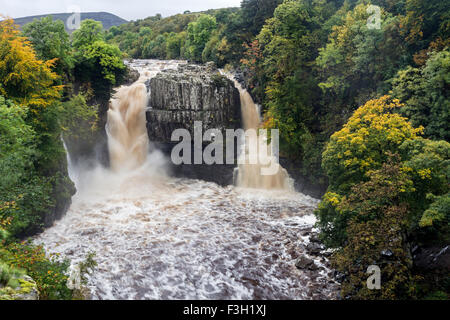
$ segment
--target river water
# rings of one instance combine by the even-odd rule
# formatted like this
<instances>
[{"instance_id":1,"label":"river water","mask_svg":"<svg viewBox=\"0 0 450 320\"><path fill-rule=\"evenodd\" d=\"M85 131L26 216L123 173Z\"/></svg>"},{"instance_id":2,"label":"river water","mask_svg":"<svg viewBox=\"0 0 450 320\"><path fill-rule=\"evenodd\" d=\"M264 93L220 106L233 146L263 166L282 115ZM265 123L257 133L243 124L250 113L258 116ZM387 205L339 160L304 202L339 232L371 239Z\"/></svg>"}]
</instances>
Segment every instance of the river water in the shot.
<instances>
[{"instance_id":1,"label":"river water","mask_svg":"<svg viewBox=\"0 0 450 320\"><path fill-rule=\"evenodd\" d=\"M310 256L306 249L315 221L313 213L318 201L308 196L289 190L268 190L230 186L226 187L203 181L169 177L165 172L165 164L169 161L157 150L148 149L149 144L142 142L129 148L138 155L139 161L131 161L126 170L108 169L99 166L95 168L69 167L70 175L75 182L78 191L66 216L34 239L35 243L43 244L47 251L71 259L74 264L82 260L88 252L95 251L98 267L87 280L92 299L334 299L339 286L333 281L324 256ZM179 61L135 61L135 66L147 79L165 68L175 68ZM302 255L315 259L318 270L296 269L295 260ZM116 123L127 123L126 112L114 116ZM133 113L140 117L144 116L145 107L137 112L134 106ZM145 148L146 158L142 159L142 152L135 148ZM141 87L145 79L141 78L135 85ZM119 131L109 129L110 136ZM139 99L144 100L139 92Z\"/></svg>"}]
</instances>

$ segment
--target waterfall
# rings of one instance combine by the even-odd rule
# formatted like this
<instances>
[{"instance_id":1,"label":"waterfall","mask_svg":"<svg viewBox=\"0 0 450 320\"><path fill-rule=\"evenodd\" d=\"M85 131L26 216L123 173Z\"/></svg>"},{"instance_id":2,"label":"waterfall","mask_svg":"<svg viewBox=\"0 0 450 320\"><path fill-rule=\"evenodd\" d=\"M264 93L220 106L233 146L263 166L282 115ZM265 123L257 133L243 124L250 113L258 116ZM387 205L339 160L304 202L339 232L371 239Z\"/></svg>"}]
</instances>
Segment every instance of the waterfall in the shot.
<instances>
[{"instance_id":1,"label":"waterfall","mask_svg":"<svg viewBox=\"0 0 450 320\"><path fill-rule=\"evenodd\" d=\"M272 147L271 143L267 143L267 137L264 135L259 135L256 137L246 136L246 142L243 146L244 148L241 152L238 162L238 166L235 170L234 177L235 183L238 187L264 189L270 189L293 190L293 185L292 180L286 170L279 165L278 161L272 153ZM230 75L226 75L233 81L240 94L241 112L244 130L258 130L261 126L261 119L258 105L255 104L250 94ZM275 163L277 169L275 174L267 175L262 174L262 168L268 167L267 163ZM257 158L256 164L249 163L251 146L257 146Z\"/></svg>"},{"instance_id":2,"label":"waterfall","mask_svg":"<svg viewBox=\"0 0 450 320\"><path fill-rule=\"evenodd\" d=\"M147 92L145 84L138 81L130 86L124 86L119 88L111 101L107 116L107 125L108 143L112 170L117 171L134 169L140 166L145 162L148 151L148 145L149 145L146 127L145 113L145 109L147 102Z\"/></svg>"},{"instance_id":3,"label":"waterfall","mask_svg":"<svg viewBox=\"0 0 450 320\"><path fill-rule=\"evenodd\" d=\"M74 184L77 185L78 177L78 176L74 168L74 165L71 157L66 143L63 137L61 135L61 140L63 144L64 149L66 153L67 166L68 174L69 177Z\"/></svg>"},{"instance_id":4,"label":"waterfall","mask_svg":"<svg viewBox=\"0 0 450 320\"><path fill-rule=\"evenodd\" d=\"M142 78L130 86L119 88L111 103L107 124L108 139L112 168L105 168L100 164L94 166L79 161L73 164L68 153L69 173L76 184L77 192L73 197L71 207L63 218L34 238L34 242L44 246L49 254L60 254L62 258L68 258L75 265L84 260L88 252L95 252L98 268L86 278L92 299L104 300L109 299L173 299L182 300L215 299L266 300L335 298L339 285L331 281L331 272L326 263L326 257L309 255L306 248L316 219L313 213L318 201L300 193L277 190L258 190L228 186L224 187L214 183L182 178L170 178L166 173L167 160L161 152L150 147L145 131L144 115L148 94L144 87L145 81L162 70L177 68L178 61L134 60L130 64L140 72ZM276 177L261 177L259 171L252 173L249 166L240 165L238 169L239 186L266 187L285 187L287 174L282 169ZM259 112L248 94L241 90L244 123L246 128L260 126ZM304 270L295 268L296 258L304 255L313 260L318 270Z\"/></svg>"},{"instance_id":5,"label":"waterfall","mask_svg":"<svg viewBox=\"0 0 450 320\"><path fill-rule=\"evenodd\" d=\"M146 125L145 111L147 106L148 98L147 88L145 83L163 69L176 68L179 62L175 61L143 61L137 60L132 66L140 72L140 78L131 85L119 87L110 102L109 109L107 113L107 123L106 128L108 139L108 146L110 158L111 168L114 172L133 170L140 167L146 162L149 150L149 142Z\"/></svg>"}]
</instances>

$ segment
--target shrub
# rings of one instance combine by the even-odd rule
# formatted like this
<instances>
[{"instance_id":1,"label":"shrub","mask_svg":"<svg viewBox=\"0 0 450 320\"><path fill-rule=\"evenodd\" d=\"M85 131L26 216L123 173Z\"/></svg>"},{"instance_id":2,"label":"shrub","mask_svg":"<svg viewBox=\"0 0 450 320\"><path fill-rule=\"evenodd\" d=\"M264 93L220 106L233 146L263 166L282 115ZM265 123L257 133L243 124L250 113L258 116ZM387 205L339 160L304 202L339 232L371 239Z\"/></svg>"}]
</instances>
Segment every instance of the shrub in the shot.
<instances>
[{"instance_id":1,"label":"shrub","mask_svg":"<svg viewBox=\"0 0 450 320\"><path fill-rule=\"evenodd\" d=\"M4 246L2 249L0 246L0 259L7 263L10 267L23 269L36 283L40 294L40 299L46 300L49 299L72 299L72 291L67 286L67 270L70 264L68 260L58 261L56 256L46 257L45 253L42 246L36 246L29 242L25 242L17 243L13 242Z\"/></svg>"}]
</instances>

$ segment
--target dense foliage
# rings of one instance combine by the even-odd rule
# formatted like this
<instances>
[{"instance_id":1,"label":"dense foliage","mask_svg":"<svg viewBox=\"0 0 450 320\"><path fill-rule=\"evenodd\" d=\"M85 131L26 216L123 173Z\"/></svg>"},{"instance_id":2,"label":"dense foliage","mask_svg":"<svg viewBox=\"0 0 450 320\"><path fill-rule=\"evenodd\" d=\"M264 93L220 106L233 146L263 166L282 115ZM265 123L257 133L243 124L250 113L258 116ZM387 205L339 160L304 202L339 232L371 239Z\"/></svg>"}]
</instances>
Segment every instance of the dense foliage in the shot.
<instances>
[{"instance_id":1,"label":"dense foliage","mask_svg":"<svg viewBox=\"0 0 450 320\"><path fill-rule=\"evenodd\" d=\"M25 25L21 34L11 19L0 21L0 173L2 177L0 184L0 251L1 297L8 299L9 295L18 284L18 277L24 274L31 276L37 285L41 299L68 299L81 297L79 290L67 286L69 261L61 261L56 257L46 257L42 248L19 240L42 230L63 214L69 204L75 189L68 176L66 155L61 137L80 144L92 139L97 127L99 109L87 100L94 99L108 101L113 87L122 81L125 71L121 53L118 48L103 41L104 33L101 24L91 20L83 21L81 28L74 33L71 40L64 29L63 24L48 17Z\"/></svg>"},{"instance_id":2,"label":"dense foliage","mask_svg":"<svg viewBox=\"0 0 450 320\"><path fill-rule=\"evenodd\" d=\"M39 230L55 211L56 199L68 199L73 191L65 170L65 154L60 141L61 134L73 145L91 144L113 87L121 83L126 73L122 58L188 59L194 62L214 61L218 66L237 70L254 97L262 106L265 128L280 128L281 154L296 164L306 183L318 184L326 192L316 213L322 240L328 247L337 249L333 258L334 266L343 274L342 297L363 299L449 298L449 274L416 270L411 247L444 246L450 242L449 153L449 33L450 2L437 0L243 0L241 7L180 14L165 19L158 15L105 30L99 22L86 19L70 38L61 23L45 18L25 26L21 35L9 19L0 22L0 172L0 238L10 241L2 258L0 280L5 285L20 271L10 256L15 254L26 255L12 239ZM70 293L58 285L63 279L65 264L43 260L41 270L52 269L58 274L49 284L44 276L31 267L21 267L36 277L48 298L67 298ZM377 264L382 270L382 290L369 290L365 285L367 266Z\"/></svg>"},{"instance_id":3,"label":"dense foliage","mask_svg":"<svg viewBox=\"0 0 450 320\"><path fill-rule=\"evenodd\" d=\"M407 119L395 113L395 109L404 107L396 101L386 96L368 102L356 110L343 129L333 134L323 154L323 166L330 179L330 184L317 211L322 240L330 247L340 248L335 255L336 268L348 277L343 281L342 294L354 298L404 299L417 297L412 269L411 242L420 245L438 245L448 243L450 233L449 224L450 218L449 195L450 143L443 141L432 141L420 137L423 128L414 129ZM375 291L368 290L364 283L367 267L375 264L381 268L383 283L381 290Z\"/></svg>"}]
</instances>

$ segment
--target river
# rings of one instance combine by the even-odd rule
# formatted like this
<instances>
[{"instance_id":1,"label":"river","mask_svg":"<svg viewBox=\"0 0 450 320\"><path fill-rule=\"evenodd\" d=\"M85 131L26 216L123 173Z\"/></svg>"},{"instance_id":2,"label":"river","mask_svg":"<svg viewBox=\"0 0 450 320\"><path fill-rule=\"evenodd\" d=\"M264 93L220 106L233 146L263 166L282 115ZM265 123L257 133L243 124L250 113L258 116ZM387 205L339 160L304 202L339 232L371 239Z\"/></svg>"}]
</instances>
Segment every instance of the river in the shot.
<instances>
[{"instance_id":1,"label":"river","mask_svg":"<svg viewBox=\"0 0 450 320\"><path fill-rule=\"evenodd\" d=\"M76 263L82 260L88 252L95 251L98 268L87 278L92 299L334 299L339 285L332 279L332 270L328 269L325 256L312 256L305 248L309 243L315 221L313 213L318 201L306 195L287 189L270 190L232 186L224 187L204 181L175 178L166 174L165 165L170 161L157 150L152 150L147 140L142 140L142 126L145 108L145 81L163 68L175 68L179 62L169 61L141 60L132 65L141 72L141 79L131 86L120 88L110 107L108 129L112 169L100 167L90 168L69 166L70 175L78 190L66 215L43 233L34 238L34 242L43 245L49 253L58 253ZM298 269L295 265L296 259L301 256L312 258L317 266L316 270Z\"/></svg>"}]
</instances>

